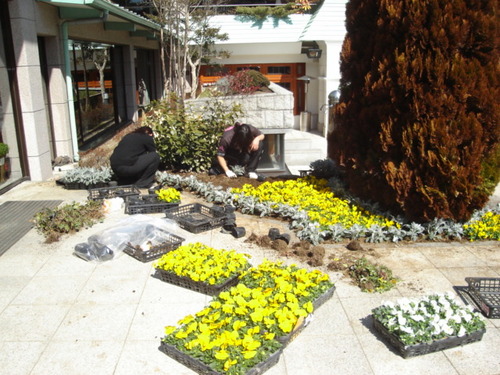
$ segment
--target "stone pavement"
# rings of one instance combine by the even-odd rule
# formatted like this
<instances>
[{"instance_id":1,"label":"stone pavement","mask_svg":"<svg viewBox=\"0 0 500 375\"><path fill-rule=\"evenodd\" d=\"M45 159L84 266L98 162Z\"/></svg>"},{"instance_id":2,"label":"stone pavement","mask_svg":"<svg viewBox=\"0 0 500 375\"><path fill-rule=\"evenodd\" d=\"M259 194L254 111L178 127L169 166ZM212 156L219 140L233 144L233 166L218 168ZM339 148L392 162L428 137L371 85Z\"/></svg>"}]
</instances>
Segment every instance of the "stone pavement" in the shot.
<instances>
[{"instance_id":1,"label":"stone pavement","mask_svg":"<svg viewBox=\"0 0 500 375\"><path fill-rule=\"evenodd\" d=\"M119 211L110 214L105 221L52 244L45 244L42 236L33 229L0 257L0 373L4 375L75 375L82 374L111 375L145 375L154 374L187 375L195 373L158 350L165 325L175 325L180 318L198 311L209 302L210 297L165 283L153 277L152 262L142 263L124 253L105 263L89 263L72 255L74 246L128 216ZM500 243L491 241L481 242L362 244L379 263L389 266L402 281L391 291L381 294L366 294L339 273L318 267L330 275L336 286L335 295L316 311L311 322L284 351L278 363L267 371L265 375L320 375L471 374L500 375L500 320L486 319L487 329L481 342L413 358L403 359L372 329L371 309L388 300L395 301L403 297L421 296L435 292L455 292L454 287L466 285L465 277L500 277ZM174 233L186 239L184 243L199 241L215 248L235 249L252 255L251 263L257 265L264 259L277 259L276 251L245 242L246 237L237 239L216 229L196 235L177 228ZM67 203L87 200L87 191L66 190L52 182L25 182L0 197L0 203L11 200L25 200L62 199ZM284 222L274 219L237 214L237 224L246 228L247 234L266 235L270 227L278 227L282 233L291 233ZM341 254L347 251L344 244L325 245L328 254ZM182 204L194 202L206 203L191 194L182 192ZM285 258L283 262L308 267L291 258Z\"/></svg>"}]
</instances>

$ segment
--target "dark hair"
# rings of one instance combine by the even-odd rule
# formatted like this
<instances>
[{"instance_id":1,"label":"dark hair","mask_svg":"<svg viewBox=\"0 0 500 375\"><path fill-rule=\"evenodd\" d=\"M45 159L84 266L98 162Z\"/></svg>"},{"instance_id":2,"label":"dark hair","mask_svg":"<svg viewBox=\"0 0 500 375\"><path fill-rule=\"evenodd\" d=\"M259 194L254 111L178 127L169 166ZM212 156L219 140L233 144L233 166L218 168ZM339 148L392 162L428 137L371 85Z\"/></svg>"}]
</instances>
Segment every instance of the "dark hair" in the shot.
<instances>
[{"instance_id":1,"label":"dark hair","mask_svg":"<svg viewBox=\"0 0 500 375\"><path fill-rule=\"evenodd\" d=\"M252 142L254 137L253 136L249 124L242 124L236 123L234 129L234 135L231 142L232 147L242 152L247 150Z\"/></svg>"},{"instance_id":2,"label":"dark hair","mask_svg":"<svg viewBox=\"0 0 500 375\"><path fill-rule=\"evenodd\" d=\"M141 133L149 135L153 135L154 133L152 128L148 126L142 126L133 131L133 133Z\"/></svg>"}]
</instances>

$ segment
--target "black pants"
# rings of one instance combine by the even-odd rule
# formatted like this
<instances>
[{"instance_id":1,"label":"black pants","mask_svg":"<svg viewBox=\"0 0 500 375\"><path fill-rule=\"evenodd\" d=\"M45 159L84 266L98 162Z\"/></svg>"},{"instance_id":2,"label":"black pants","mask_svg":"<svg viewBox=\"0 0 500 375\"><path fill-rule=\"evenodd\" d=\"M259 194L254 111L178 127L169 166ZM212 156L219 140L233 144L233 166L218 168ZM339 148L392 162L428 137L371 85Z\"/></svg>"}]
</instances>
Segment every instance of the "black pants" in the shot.
<instances>
[{"instance_id":1,"label":"black pants","mask_svg":"<svg viewBox=\"0 0 500 375\"><path fill-rule=\"evenodd\" d=\"M224 158L228 166L229 167L237 165L245 168L245 173L255 172L264 150L263 147L263 142L260 142L258 150L250 152L239 152L232 150L226 151ZM212 164L211 170L217 174L223 173L223 172L216 158Z\"/></svg>"},{"instance_id":2,"label":"black pants","mask_svg":"<svg viewBox=\"0 0 500 375\"><path fill-rule=\"evenodd\" d=\"M154 182L155 174L158 169L160 161L159 155L155 152L150 152L140 156L134 165L112 165L111 167L118 179L118 185L134 185L140 188L149 188Z\"/></svg>"}]
</instances>

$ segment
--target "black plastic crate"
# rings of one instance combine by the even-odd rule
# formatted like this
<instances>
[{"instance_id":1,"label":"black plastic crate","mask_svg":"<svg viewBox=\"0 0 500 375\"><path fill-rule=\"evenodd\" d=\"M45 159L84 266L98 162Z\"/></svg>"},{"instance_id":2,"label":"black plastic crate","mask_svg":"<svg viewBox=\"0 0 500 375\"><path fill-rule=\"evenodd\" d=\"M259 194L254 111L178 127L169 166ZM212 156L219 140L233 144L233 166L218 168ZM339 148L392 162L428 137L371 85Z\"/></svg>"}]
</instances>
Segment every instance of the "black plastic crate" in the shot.
<instances>
[{"instance_id":1,"label":"black plastic crate","mask_svg":"<svg viewBox=\"0 0 500 375\"><path fill-rule=\"evenodd\" d=\"M151 261L159 258L165 254L178 248L182 243L185 239L181 237L175 235L169 232L162 230L158 228L157 230L158 236L157 243L159 239L161 242L157 244L153 244L147 249L143 249L138 245L134 245L130 243L126 244L123 252L135 258L140 261L145 262Z\"/></svg>"},{"instance_id":2,"label":"black plastic crate","mask_svg":"<svg viewBox=\"0 0 500 375\"><path fill-rule=\"evenodd\" d=\"M394 334L390 332L384 325L374 318L373 322L374 324L374 329L382 335L386 341L390 343L395 350L404 358L409 358L436 352L481 341L486 329L473 332L460 337L456 336L452 336L429 343L425 343L412 345L406 345Z\"/></svg>"},{"instance_id":3,"label":"black plastic crate","mask_svg":"<svg viewBox=\"0 0 500 375\"><path fill-rule=\"evenodd\" d=\"M70 190L85 190L97 188L102 188L108 186L108 184L106 183L100 183L96 184L88 185L81 183L75 182L73 183L65 183L63 184L65 189Z\"/></svg>"},{"instance_id":4,"label":"black plastic crate","mask_svg":"<svg viewBox=\"0 0 500 375\"><path fill-rule=\"evenodd\" d=\"M477 278L469 277L465 279L468 284L468 293L473 300L487 318L500 318L500 278L489 278L481 277Z\"/></svg>"},{"instance_id":5,"label":"black plastic crate","mask_svg":"<svg viewBox=\"0 0 500 375\"><path fill-rule=\"evenodd\" d=\"M166 217L177 222L181 228L193 233L198 233L220 227L223 225L226 219L226 213L217 206L211 208L197 203L195 203L168 209L165 212Z\"/></svg>"},{"instance_id":6,"label":"black plastic crate","mask_svg":"<svg viewBox=\"0 0 500 375\"><path fill-rule=\"evenodd\" d=\"M125 210L125 214L142 214L163 213L167 209L171 208L178 207L180 203L179 202L173 203L166 202L159 200L155 194L151 194L147 195L137 195L126 197Z\"/></svg>"},{"instance_id":7,"label":"black plastic crate","mask_svg":"<svg viewBox=\"0 0 500 375\"><path fill-rule=\"evenodd\" d=\"M199 281L195 281L190 278L186 276L179 276L174 273L166 271L162 269L156 268L155 271L154 277L171 284L204 294L212 296L216 296L221 292L226 290L238 284L240 274L237 274L229 278L225 281L219 284L212 285L204 282Z\"/></svg>"},{"instance_id":8,"label":"black plastic crate","mask_svg":"<svg viewBox=\"0 0 500 375\"><path fill-rule=\"evenodd\" d=\"M224 374L213 369L207 364L198 359L187 354L181 351L174 346L166 343L162 341L158 349L165 354L199 374L208 375L222 375ZM259 363L255 366L241 375L260 375L262 374L278 363L283 350L280 348L269 356L266 360Z\"/></svg>"},{"instance_id":9,"label":"black plastic crate","mask_svg":"<svg viewBox=\"0 0 500 375\"><path fill-rule=\"evenodd\" d=\"M134 185L122 185L124 186L102 187L104 188L89 189L89 193L88 200L98 200L109 199L113 198L120 197L125 199L127 196L140 195L140 190Z\"/></svg>"}]
</instances>

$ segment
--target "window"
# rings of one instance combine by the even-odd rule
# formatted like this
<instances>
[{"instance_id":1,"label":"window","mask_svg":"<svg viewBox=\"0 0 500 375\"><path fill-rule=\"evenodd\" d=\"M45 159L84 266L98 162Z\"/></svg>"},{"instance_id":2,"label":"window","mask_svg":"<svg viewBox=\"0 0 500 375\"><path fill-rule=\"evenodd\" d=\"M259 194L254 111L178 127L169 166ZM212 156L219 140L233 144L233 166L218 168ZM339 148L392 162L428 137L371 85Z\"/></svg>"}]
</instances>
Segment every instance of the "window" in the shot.
<instances>
[{"instance_id":1,"label":"window","mask_svg":"<svg viewBox=\"0 0 500 375\"><path fill-rule=\"evenodd\" d=\"M287 75L291 74L291 67L289 66L269 66L268 69L268 73L266 74L274 75L276 74Z\"/></svg>"},{"instance_id":2,"label":"window","mask_svg":"<svg viewBox=\"0 0 500 375\"><path fill-rule=\"evenodd\" d=\"M244 66L242 67L238 67L237 66L236 71L249 70L254 70L260 72L261 69L260 66Z\"/></svg>"},{"instance_id":3,"label":"window","mask_svg":"<svg viewBox=\"0 0 500 375\"><path fill-rule=\"evenodd\" d=\"M115 123L114 99L113 94L113 73L111 67L111 50L112 46L98 43L72 41L71 58L73 85L73 91L78 138L80 145L84 144L88 139L99 133Z\"/></svg>"},{"instance_id":4,"label":"window","mask_svg":"<svg viewBox=\"0 0 500 375\"><path fill-rule=\"evenodd\" d=\"M264 151L261 160L260 159L258 170L262 172L281 171L285 169L284 150L284 134L265 134L263 145Z\"/></svg>"}]
</instances>

